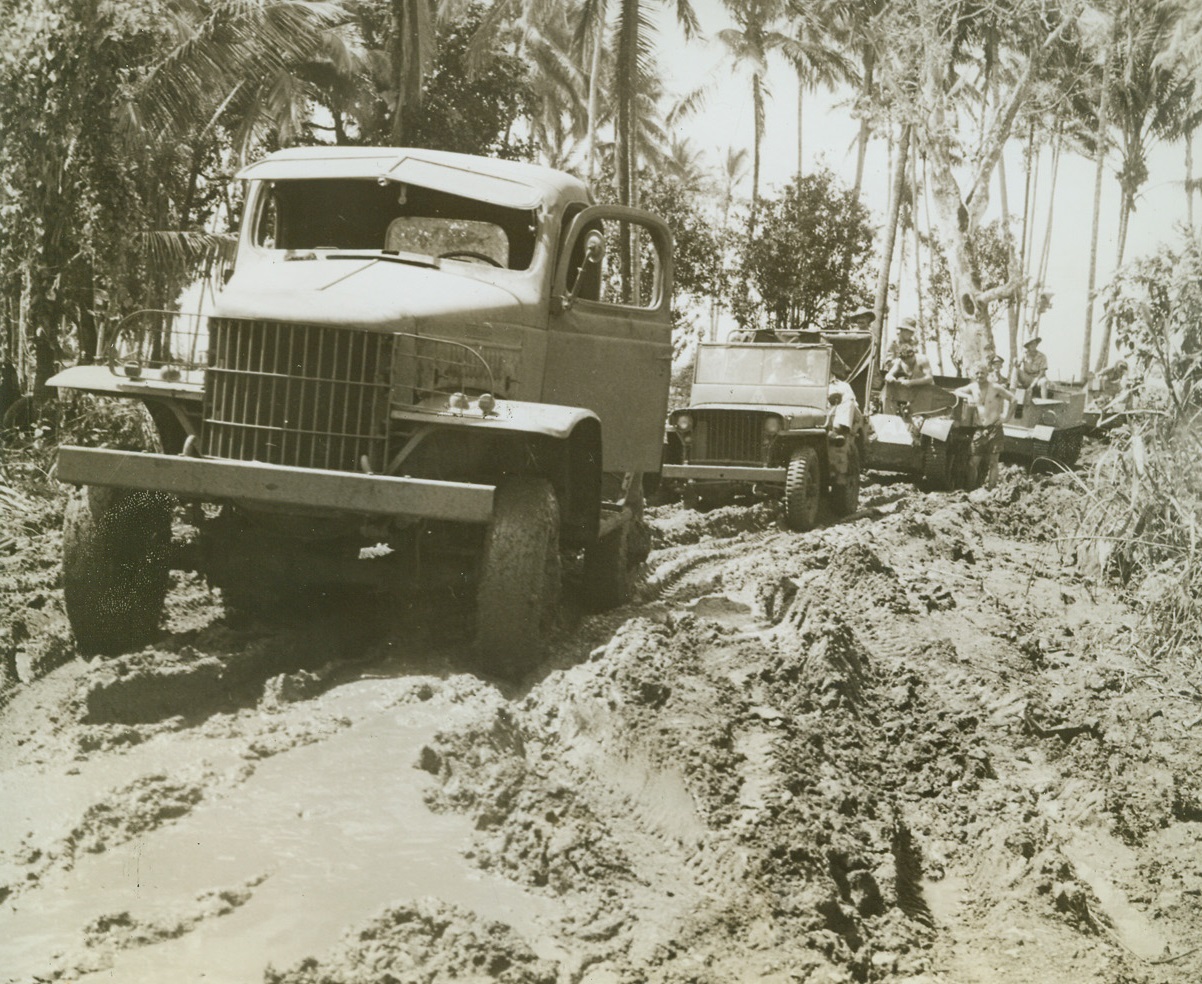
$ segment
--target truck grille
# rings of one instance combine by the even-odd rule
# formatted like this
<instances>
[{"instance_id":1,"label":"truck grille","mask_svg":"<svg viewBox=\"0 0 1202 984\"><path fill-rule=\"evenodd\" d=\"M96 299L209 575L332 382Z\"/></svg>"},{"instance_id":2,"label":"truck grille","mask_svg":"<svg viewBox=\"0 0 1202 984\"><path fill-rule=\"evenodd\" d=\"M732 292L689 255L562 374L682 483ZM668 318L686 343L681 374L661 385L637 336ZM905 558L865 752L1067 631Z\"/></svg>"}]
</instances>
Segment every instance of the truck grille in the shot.
<instances>
[{"instance_id":1,"label":"truck grille","mask_svg":"<svg viewBox=\"0 0 1202 984\"><path fill-rule=\"evenodd\" d=\"M702 411L695 413L693 448L690 460L696 463L725 464L761 464L764 456L763 415L736 411Z\"/></svg>"},{"instance_id":2,"label":"truck grille","mask_svg":"<svg viewBox=\"0 0 1202 984\"><path fill-rule=\"evenodd\" d=\"M201 449L208 456L332 470L358 471L364 455L374 470L385 464L393 343L393 334L313 325L222 318L210 322L208 368L206 372Z\"/></svg>"}]
</instances>

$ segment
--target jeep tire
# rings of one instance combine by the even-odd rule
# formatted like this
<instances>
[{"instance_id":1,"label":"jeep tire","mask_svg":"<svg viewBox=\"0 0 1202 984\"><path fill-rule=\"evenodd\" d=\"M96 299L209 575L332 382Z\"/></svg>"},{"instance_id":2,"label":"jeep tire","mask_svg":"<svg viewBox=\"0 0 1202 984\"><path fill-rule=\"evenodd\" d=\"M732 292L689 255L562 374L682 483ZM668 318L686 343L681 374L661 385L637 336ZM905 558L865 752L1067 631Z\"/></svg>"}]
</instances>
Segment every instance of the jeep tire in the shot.
<instances>
[{"instance_id":1,"label":"jeep tire","mask_svg":"<svg viewBox=\"0 0 1202 984\"><path fill-rule=\"evenodd\" d=\"M821 497L822 486L819 457L816 450L810 446L794 449L787 469L784 499L786 525L794 531L803 532L812 529L816 523Z\"/></svg>"},{"instance_id":2,"label":"jeep tire","mask_svg":"<svg viewBox=\"0 0 1202 984\"><path fill-rule=\"evenodd\" d=\"M115 654L142 646L156 635L168 584L173 497L161 492L83 486L71 496L64 514L63 566L65 607L79 650L84 653Z\"/></svg>"},{"instance_id":3,"label":"jeep tire","mask_svg":"<svg viewBox=\"0 0 1202 984\"><path fill-rule=\"evenodd\" d=\"M537 664L544 654L545 641L556 613L560 595L559 510L555 494L548 480L539 477L509 476L497 485L494 500L493 517L486 532L477 585L475 648L478 656L498 677L517 678Z\"/></svg>"}]
</instances>

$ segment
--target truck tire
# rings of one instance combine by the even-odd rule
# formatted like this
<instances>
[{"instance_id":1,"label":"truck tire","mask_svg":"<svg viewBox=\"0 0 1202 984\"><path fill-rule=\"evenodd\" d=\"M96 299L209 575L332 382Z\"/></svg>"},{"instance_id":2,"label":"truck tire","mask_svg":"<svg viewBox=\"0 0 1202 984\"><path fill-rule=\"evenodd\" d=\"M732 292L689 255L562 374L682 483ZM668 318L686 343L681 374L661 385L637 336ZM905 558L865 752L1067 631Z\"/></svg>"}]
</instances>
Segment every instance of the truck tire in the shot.
<instances>
[{"instance_id":1,"label":"truck tire","mask_svg":"<svg viewBox=\"0 0 1202 984\"><path fill-rule=\"evenodd\" d=\"M859 508L861 477L861 469L859 452L853 445L848 452L848 468L847 479L845 483L832 485L831 496L831 505L833 514L838 517L844 517L854 514Z\"/></svg>"},{"instance_id":2,"label":"truck tire","mask_svg":"<svg viewBox=\"0 0 1202 984\"><path fill-rule=\"evenodd\" d=\"M65 608L80 652L113 654L139 647L152 639L157 632L168 583L173 498L167 493L88 486L75 491L68 503L64 518L63 564Z\"/></svg>"},{"instance_id":3,"label":"truck tire","mask_svg":"<svg viewBox=\"0 0 1202 984\"><path fill-rule=\"evenodd\" d=\"M922 484L926 491L947 491L952 487L951 462L946 443L931 439L924 443L922 455Z\"/></svg>"},{"instance_id":4,"label":"truck tire","mask_svg":"<svg viewBox=\"0 0 1202 984\"><path fill-rule=\"evenodd\" d=\"M536 477L512 476L500 481L495 492L493 517L486 534L476 593L476 652L497 675L515 679L537 664L544 654L545 640L559 602L561 575L559 549L559 509L555 494L548 480Z\"/></svg>"},{"instance_id":5,"label":"truck tire","mask_svg":"<svg viewBox=\"0 0 1202 984\"><path fill-rule=\"evenodd\" d=\"M650 532L644 520L635 518L587 547L584 552L582 576L586 606L594 612L607 611L625 604L632 596L638 567L647 559L650 547Z\"/></svg>"},{"instance_id":6,"label":"truck tire","mask_svg":"<svg viewBox=\"0 0 1202 984\"><path fill-rule=\"evenodd\" d=\"M819 458L815 448L803 447L794 450L787 469L785 491L785 513L786 525L794 531L803 532L812 529L816 522L821 496L821 479Z\"/></svg>"}]
</instances>

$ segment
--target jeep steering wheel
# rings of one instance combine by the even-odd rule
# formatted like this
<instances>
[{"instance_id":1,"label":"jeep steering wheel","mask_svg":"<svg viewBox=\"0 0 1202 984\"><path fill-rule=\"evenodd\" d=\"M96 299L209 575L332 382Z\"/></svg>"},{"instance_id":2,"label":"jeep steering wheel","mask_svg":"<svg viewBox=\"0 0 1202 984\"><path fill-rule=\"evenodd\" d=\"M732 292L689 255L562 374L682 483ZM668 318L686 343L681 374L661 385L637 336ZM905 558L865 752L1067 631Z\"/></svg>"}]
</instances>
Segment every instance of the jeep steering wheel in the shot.
<instances>
[{"instance_id":1,"label":"jeep steering wheel","mask_svg":"<svg viewBox=\"0 0 1202 984\"><path fill-rule=\"evenodd\" d=\"M438 259L451 258L464 258L478 260L496 267L501 268L503 265L494 258L484 253L472 250L463 249L465 250L453 250L440 253L437 257Z\"/></svg>"}]
</instances>

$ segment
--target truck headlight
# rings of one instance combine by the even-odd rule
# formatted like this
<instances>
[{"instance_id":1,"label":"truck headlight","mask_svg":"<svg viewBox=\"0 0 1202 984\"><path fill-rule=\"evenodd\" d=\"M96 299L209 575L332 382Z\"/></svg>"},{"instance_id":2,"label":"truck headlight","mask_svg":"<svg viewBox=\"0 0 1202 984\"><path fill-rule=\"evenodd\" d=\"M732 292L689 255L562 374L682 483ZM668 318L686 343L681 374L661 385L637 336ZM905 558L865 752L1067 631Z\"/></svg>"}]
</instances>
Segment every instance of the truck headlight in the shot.
<instances>
[{"instance_id":1,"label":"truck headlight","mask_svg":"<svg viewBox=\"0 0 1202 984\"><path fill-rule=\"evenodd\" d=\"M676 418L675 425L676 429L683 432L691 430L692 424L692 418L687 414L682 414Z\"/></svg>"},{"instance_id":2,"label":"truck headlight","mask_svg":"<svg viewBox=\"0 0 1202 984\"><path fill-rule=\"evenodd\" d=\"M773 436L781 430L782 423L779 417L770 416L764 419L763 428L763 433L767 436Z\"/></svg>"}]
</instances>

